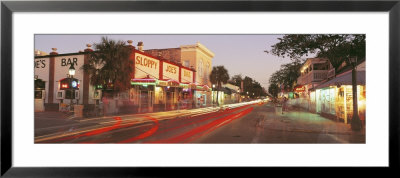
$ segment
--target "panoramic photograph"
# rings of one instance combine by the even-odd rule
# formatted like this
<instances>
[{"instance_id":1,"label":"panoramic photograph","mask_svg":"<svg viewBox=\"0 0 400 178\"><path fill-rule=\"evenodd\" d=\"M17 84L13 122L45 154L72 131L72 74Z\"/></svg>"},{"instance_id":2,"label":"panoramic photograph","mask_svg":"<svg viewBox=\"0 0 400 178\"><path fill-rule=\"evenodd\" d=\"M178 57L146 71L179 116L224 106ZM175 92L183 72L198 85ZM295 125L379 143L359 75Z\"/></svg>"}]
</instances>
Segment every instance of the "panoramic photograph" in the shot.
<instances>
[{"instance_id":1,"label":"panoramic photograph","mask_svg":"<svg viewBox=\"0 0 400 178\"><path fill-rule=\"evenodd\" d=\"M34 144L41 144L294 144L366 144L366 34L360 34L176 34L172 35L142 34L35 34L34 42Z\"/></svg>"}]
</instances>

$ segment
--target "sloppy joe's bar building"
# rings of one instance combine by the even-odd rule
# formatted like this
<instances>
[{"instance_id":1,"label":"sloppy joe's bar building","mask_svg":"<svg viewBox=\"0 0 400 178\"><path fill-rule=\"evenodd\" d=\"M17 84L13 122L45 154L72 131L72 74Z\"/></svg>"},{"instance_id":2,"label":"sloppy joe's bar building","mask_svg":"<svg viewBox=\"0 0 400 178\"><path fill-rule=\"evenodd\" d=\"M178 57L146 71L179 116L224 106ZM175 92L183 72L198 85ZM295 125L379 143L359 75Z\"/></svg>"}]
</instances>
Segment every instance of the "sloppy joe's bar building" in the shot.
<instances>
[{"instance_id":1,"label":"sloppy joe's bar building","mask_svg":"<svg viewBox=\"0 0 400 178\"><path fill-rule=\"evenodd\" d=\"M89 53L93 51L89 44L87 49L78 53L62 54L57 54L55 47L50 55L40 56L35 56L35 80L39 80L43 83L42 87L35 87L35 111L50 110L61 110L63 104L68 104L72 103L87 106L99 104L106 105L107 111L102 112L113 112L117 111L119 107L124 107L131 111L140 112L148 112L170 110L194 107L195 99L193 96L195 90L210 90L206 87L200 86L195 84L196 71L192 68L186 67L174 62L161 59L146 53L142 49L140 45L138 50L132 45L132 41L128 40L131 51L130 59L134 61L134 72L131 74L120 74L123 75L132 75L131 88L125 92L121 92L117 98L112 98L103 103L102 98L102 88L98 88L94 86L90 85L89 76L81 70L81 66L87 63L89 58ZM68 77L68 71L72 63L76 70L74 77L78 81L75 87L74 95L73 99L68 98L61 82ZM36 92L38 93L36 98Z\"/></svg>"}]
</instances>

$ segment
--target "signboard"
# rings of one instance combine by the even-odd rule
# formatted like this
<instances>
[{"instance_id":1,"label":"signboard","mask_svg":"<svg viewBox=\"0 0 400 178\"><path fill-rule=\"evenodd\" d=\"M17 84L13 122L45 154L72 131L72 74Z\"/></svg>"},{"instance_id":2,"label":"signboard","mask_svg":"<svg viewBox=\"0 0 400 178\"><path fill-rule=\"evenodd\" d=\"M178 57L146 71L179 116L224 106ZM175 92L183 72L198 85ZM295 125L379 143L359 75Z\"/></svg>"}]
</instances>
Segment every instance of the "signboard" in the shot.
<instances>
[{"instance_id":1,"label":"signboard","mask_svg":"<svg viewBox=\"0 0 400 178\"><path fill-rule=\"evenodd\" d=\"M298 92L296 93L300 92L304 92L305 90L305 86L303 85L299 85L301 86L297 86L294 88L294 92Z\"/></svg>"},{"instance_id":2,"label":"signboard","mask_svg":"<svg viewBox=\"0 0 400 178\"><path fill-rule=\"evenodd\" d=\"M80 83L78 79L72 78L65 78L61 80L60 81L60 90L67 90L71 89L75 90L79 89L79 87Z\"/></svg>"},{"instance_id":3,"label":"signboard","mask_svg":"<svg viewBox=\"0 0 400 178\"><path fill-rule=\"evenodd\" d=\"M162 80L158 81L158 86L168 86L168 82L166 81L160 81Z\"/></svg>"},{"instance_id":4,"label":"signboard","mask_svg":"<svg viewBox=\"0 0 400 178\"><path fill-rule=\"evenodd\" d=\"M158 78L159 76L160 61L157 59L138 53L135 53L135 74L134 78L145 78L148 76L151 78Z\"/></svg>"},{"instance_id":5,"label":"signboard","mask_svg":"<svg viewBox=\"0 0 400 178\"><path fill-rule=\"evenodd\" d=\"M45 81L49 81L49 63L50 59L48 58L38 58L34 59L34 73L36 78L37 76L37 79L41 79Z\"/></svg>"},{"instance_id":6,"label":"signboard","mask_svg":"<svg viewBox=\"0 0 400 178\"><path fill-rule=\"evenodd\" d=\"M55 57L54 64L54 73L55 71L54 78L55 80L59 80L66 77L69 73L69 68L72 66L70 65L74 65L75 71L75 73L73 77L79 79L79 80L83 80L83 70L80 70L80 69L84 64L84 55L82 54L78 55L60 56ZM50 63L49 66L50 68Z\"/></svg>"},{"instance_id":7,"label":"signboard","mask_svg":"<svg viewBox=\"0 0 400 178\"><path fill-rule=\"evenodd\" d=\"M186 83L193 83L193 71L183 68L181 68L181 81L179 82Z\"/></svg>"},{"instance_id":8,"label":"signboard","mask_svg":"<svg viewBox=\"0 0 400 178\"><path fill-rule=\"evenodd\" d=\"M172 79L178 81L179 79L179 66L175 65L165 62L163 62L163 79Z\"/></svg>"}]
</instances>

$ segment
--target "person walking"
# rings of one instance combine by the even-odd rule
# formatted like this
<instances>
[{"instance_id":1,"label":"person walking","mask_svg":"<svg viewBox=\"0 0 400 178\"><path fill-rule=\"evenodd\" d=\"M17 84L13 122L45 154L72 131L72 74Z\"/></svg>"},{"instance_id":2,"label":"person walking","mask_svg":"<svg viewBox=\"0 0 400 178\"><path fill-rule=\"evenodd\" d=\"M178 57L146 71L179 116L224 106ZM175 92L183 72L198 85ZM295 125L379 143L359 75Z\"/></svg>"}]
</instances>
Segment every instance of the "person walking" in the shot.
<instances>
[{"instance_id":1,"label":"person walking","mask_svg":"<svg viewBox=\"0 0 400 178\"><path fill-rule=\"evenodd\" d=\"M282 104L282 115L284 111L287 111L287 98L285 97L283 97Z\"/></svg>"}]
</instances>

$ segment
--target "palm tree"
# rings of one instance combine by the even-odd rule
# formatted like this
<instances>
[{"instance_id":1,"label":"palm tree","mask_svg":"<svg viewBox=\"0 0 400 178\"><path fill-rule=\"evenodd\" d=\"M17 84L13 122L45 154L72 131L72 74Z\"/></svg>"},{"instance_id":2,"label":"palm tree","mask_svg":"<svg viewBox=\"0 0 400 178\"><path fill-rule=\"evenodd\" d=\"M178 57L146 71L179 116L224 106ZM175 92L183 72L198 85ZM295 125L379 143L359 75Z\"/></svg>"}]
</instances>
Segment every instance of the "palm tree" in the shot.
<instances>
[{"instance_id":1,"label":"palm tree","mask_svg":"<svg viewBox=\"0 0 400 178\"><path fill-rule=\"evenodd\" d=\"M106 37L102 37L101 42L93 45L95 50L89 54L90 56L88 63L83 65L80 69L89 74L90 78L90 84L97 87L101 87L103 91L103 97L108 97L104 95L110 93L111 97L117 95L119 92L128 90L130 87L131 75L134 69L133 62L129 57L131 53L130 49L126 46L124 41L116 41L109 39ZM116 105L118 109L118 101L116 100Z\"/></svg>"},{"instance_id":2,"label":"palm tree","mask_svg":"<svg viewBox=\"0 0 400 178\"><path fill-rule=\"evenodd\" d=\"M221 88L222 84L226 84L230 78L228 72L224 67L225 66L214 66L212 70L210 75L210 79L211 83L216 84L217 84L217 105L219 105L218 98L219 92L218 92Z\"/></svg>"},{"instance_id":3,"label":"palm tree","mask_svg":"<svg viewBox=\"0 0 400 178\"><path fill-rule=\"evenodd\" d=\"M87 64L85 64L80 68L90 75L90 83L95 86L99 86L110 91L114 94L129 89L130 85L131 76L130 75L134 69L132 60L129 60L129 56L131 52L129 48L126 47L124 41L116 41L109 39L103 36L100 43L94 43L95 51L90 53L90 58Z\"/></svg>"}]
</instances>

